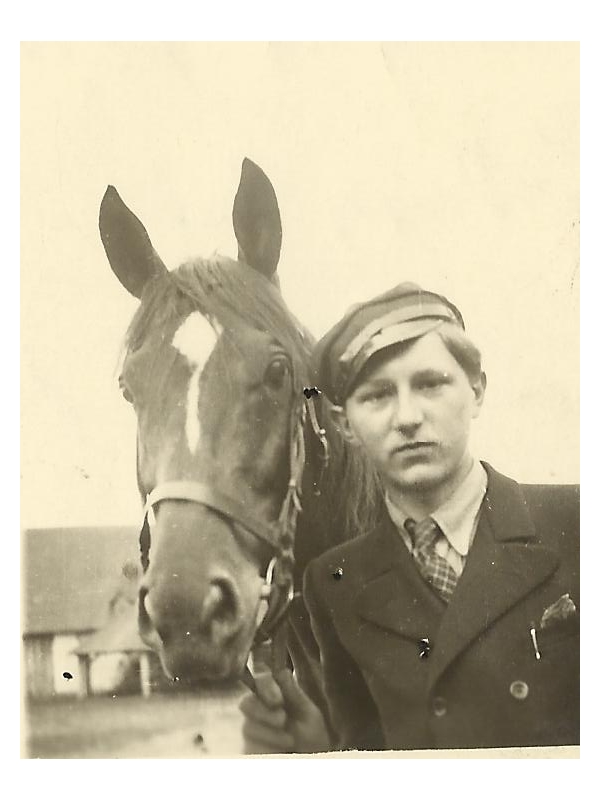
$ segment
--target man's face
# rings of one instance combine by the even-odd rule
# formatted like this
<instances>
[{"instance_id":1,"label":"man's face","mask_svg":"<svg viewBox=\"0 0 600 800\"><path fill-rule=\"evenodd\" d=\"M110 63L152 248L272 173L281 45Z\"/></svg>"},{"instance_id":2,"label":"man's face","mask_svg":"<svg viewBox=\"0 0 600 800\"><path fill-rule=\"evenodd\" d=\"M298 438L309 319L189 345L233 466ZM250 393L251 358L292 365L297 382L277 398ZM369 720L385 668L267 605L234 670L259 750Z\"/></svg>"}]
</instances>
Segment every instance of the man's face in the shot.
<instances>
[{"instance_id":1,"label":"man's face","mask_svg":"<svg viewBox=\"0 0 600 800\"><path fill-rule=\"evenodd\" d=\"M374 356L352 393L347 399L340 419L345 436L351 443L361 446L378 471L386 486L403 492L436 491L460 481L472 462L467 447L471 420L478 415L483 400L484 388L482 378L473 384L436 332L431 332L400 349L393 349Z\"/></svg>"}]
</instances>

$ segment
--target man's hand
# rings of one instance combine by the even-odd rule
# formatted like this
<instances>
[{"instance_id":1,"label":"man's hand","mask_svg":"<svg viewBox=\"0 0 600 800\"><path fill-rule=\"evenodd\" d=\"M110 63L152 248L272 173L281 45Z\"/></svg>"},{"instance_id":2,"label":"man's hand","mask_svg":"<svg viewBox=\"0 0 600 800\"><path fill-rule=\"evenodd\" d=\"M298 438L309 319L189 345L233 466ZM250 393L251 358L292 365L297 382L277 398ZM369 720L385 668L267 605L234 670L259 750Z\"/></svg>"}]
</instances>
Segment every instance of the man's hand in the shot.
<instances>
[{"instance_id":1,"label":"man's hand","mask_svg":"<svg viewBox=\"0 0 600 800\"><path fill-rule=\"evenodd\" d=\"M240 709L245 717L243 728L246 753L303 753L324 752L330 749L329 735L321 712L300 687L289 669L284 669L274 677L268 672L256 675L256 695L252 694L244 697L240 704Z\"/></svg>"}]
</instances>

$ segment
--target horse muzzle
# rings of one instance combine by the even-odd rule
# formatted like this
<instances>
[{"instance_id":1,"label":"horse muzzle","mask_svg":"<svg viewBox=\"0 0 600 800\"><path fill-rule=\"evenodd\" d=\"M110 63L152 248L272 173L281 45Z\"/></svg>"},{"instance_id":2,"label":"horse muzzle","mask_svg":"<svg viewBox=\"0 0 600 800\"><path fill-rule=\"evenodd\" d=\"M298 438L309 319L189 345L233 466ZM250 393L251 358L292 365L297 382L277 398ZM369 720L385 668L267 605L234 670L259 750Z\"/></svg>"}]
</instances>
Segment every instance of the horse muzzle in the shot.
<instances>
[{"instance_id":1,"label":"horse muzzle","mask_svg":"<svg viewBox=\"0 0 600 800\"><path fill-rule=\"evenodd\" d=\"M139 594L139 628L141 637L159 653L164 668L170 677L189 684L198 681L219 681L237 677L242 671L247 659L254 633L253 619L246 619L240 591L233 579L222 575L211 579L201 594L180 597L173 585L156 584L149 587L143 585Z\"/></svg>"}]
</instances>

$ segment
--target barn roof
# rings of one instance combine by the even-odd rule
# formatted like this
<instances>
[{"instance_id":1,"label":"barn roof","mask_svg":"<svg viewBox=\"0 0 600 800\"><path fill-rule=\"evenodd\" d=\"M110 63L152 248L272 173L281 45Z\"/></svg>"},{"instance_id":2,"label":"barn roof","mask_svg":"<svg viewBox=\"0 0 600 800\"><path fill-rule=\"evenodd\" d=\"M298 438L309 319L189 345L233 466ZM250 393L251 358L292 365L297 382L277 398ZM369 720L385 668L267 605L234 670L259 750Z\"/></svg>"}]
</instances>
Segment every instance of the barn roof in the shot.
<instances>
[{"instance_id":1,"label":"barn roof","mask_svg":"<svg viewBox=\"0 0 600 800\"><path fill-rule=\"evenodd\" d=\"M22 582L23 610L22 625L24 634L59 633L79 633L98 629L108 621L110 601L123 585L123 565L130 560L137 565L139 558L138 533L133 527L95 527L91 528L68 528L32 529L24 531L22 549Z\"/></svg>"}]
</instances>

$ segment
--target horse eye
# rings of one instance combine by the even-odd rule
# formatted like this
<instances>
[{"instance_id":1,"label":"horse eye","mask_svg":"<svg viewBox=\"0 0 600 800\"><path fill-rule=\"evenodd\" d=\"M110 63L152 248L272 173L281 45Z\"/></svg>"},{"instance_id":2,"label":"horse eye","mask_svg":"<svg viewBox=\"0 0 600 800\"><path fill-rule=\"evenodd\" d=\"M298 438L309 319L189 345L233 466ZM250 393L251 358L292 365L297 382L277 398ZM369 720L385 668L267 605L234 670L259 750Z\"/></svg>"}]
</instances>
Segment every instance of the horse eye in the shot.
<instances>
[{"instance_id":1,"label":"horse eye","mask_svg":"<svg viewBox=\"0 0 600 800\"><path fill-rule=\"evenodd\" d=\"M271 388L278 389L282 388L285 379L289 372L289 367L287 361L282 358L277 358L269 364L265 374L265 381Z\"/></svg>"}]
</instances>

